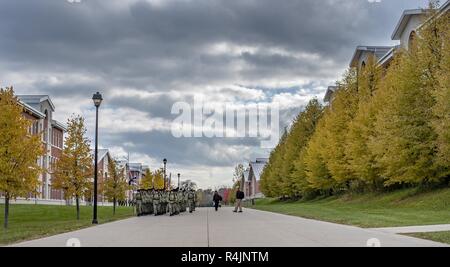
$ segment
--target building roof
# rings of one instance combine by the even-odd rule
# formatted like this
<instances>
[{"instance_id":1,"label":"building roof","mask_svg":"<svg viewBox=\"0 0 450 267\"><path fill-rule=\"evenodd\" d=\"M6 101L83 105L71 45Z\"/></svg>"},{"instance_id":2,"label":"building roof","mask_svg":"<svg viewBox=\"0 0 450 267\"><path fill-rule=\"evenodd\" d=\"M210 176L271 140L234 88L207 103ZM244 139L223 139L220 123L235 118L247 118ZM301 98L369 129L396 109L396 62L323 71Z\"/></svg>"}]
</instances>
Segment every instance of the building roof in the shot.
<instances>
[{"instance_id":1,"label":"building roof","mask_svg":"<svg viewBox=\"0 0 450 267\"><path fill-rule=\"evenodd\" d=\"M449 10L450 8L450 0L448 0L443 4L441 5L440 10L441 11Z\"/></svg>"},{"instance_id":2,"label":"building roof","mask_svg":"<svg viewBox=\"0 0 450 267\"><path fill-rule=\"evenodd\" d=\"M55 110L55 107L53 103L48 95L18 95L18 98L22 101L30 105L37 104L39 104L44 101L48 101L53 111Z\"/></svg>"},{"instance_id":3,"label":"building roof","mask_svg":"<svg viewBox=\"0 0 450 267\"><path fill-rule=\"evenodd\" d=\"M357 67L358 65L359 60L362 54L362 53L366 52L373 53L376 58L378 59L383 57L388 51L392 49L392 46L357 46L357 47L352 58L350 63L350 67Z\"/></svg>"},{"instance_id":4,"label":"building roof","mask_svg":"<svg viewBox=\"0 0 450 267\"><path fill-rule=\"evenodd\" d=\"M61 131L65 132L67 131L67 127L63 124L58 121L54 120L52 120L51 125L58 129L63 130Z\"/></svg>"},{"instance_id":5,"label":"building roof","mask_svg":"<svg viewBox=\"0 0 450 267\"><path fill-rule=\"evenodd\" d=\"M327 90L324 97L324 102L330 102L331 100L332 95L337 91L337 86L329 86L327 89Z\"/></svg>"},{"instance_id":6,"label":"building roof","mask_svg":"<svg viewBox=\"0 0 450 267\"><path fill-rule=\"evenodd\" d=\"M256 181L260 180L260 178L262 174L263 170L267 163L268 162L250 162L250 170L253 174L255 178Z\"/></svg>"},{"instance_id":7,"label":"building roof","mask_svg":"<svg viewBox=\"0 0 450 267\"><path fill-rule=\"evenodd\" d=\"M110 154L108 149L98 149L98 155L97 162L99 162L105 157L108 155L110 158ZM94 158L95 154L94 149L91 149L91 154Z\"/></svg>"},{"instance_id":8,"label":"building roof","mask_svg":"<svg viewBox=\"0 0 450 267\"><path fill-rule=\"evenodd\" d=\"M405 29L405 28L408 24L409 21L413 16L425 14L426 10L422 9L411 9L409 10L405 10L402 15L391 37L392 40L400 40L401 35Z\"/></svg>"},{"instance_id":9,"label":"building roof","mask_svg":"<svg viewBox=\"0 0 450 267\"><path fill-rule=\"evenodd\" d=\"M395 52L399 47L400 46L394 46L382 57L378 60L377 65L379 65L381 66L392 60L394 56Z\"/></svg>"},{"instance_id":10,"label":"building roof","mask_svg":"<svg viewBox=\"0 0 450 267\"><path fill-rule=\"evenodd\" d=\"M23 106L26 111L30 112L34 115L42 119L43 119L47 116L46 115L33 107L24 102L20 100L19 99L19 104Z\"/></svg>"},{"instance_id":11,"label":"building roof","mask_svg":"<svg viewBox=\"0 0 450 267\"><path fill-rule=\"evenodd\" d=\"M411 18L411 17L419 15L425 15L427 11L427 9L411 9L409 10L405 10L402 15L391 37L393 41L394 40L400 40L401 35L408 23ZM443 4L442 4L438 10L438 15L450 10L450 0L448 0ZM421 24L419 28L422 26Z\"/></svg>"}]
</instances>

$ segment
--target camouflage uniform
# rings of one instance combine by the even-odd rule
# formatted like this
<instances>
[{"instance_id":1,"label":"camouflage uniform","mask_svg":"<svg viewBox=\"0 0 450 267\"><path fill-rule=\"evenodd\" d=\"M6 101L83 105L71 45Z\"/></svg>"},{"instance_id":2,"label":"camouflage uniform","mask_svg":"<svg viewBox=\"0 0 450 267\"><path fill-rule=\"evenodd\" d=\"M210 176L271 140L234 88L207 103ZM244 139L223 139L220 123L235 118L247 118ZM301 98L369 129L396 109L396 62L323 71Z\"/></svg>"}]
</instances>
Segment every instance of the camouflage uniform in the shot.
<instances>
[{"instance_id":1,"label":"camouflage uniform","mask_svg":"<svg viewBox=\"0 0 450 267\"><path fill-rule=\"evenodd\" d=\"M135 208L135 209L137 216L141 216L142 214L142 196L140 190L139 190L135 193L134 198L136 203Z\"/></svg>"},{"instance_id":2,"label":"camouflage uniform","mask_svg":"<svg viewBox=\"0 0 450 267\"><path fill-rule=\"evenodd\" d=\"M185 199L184 195L184 191L182 191L180 190L177 195L178 198L179 212L185 212L186 210Z\"/></svg>"},{"instance_id":3,"label":"camouflage uniform","mask_svg":"<svg viewBox=\"0 0 450 267\"><path fill-rule=\"evenodd\" d=\"M142 201L141 208L141 215L146 215L148 211L147 206L147 192L145 190L141 190L140 195L141 193L141 203Z\"/></svg>"},{"instance_id":4,"label":"camouflage uniform","mask_svg":"<svg viewBox=\"0 0 450 267\"><path fill-rule=\"evenodd\" d=\"M195 212L195 208L196 196L195 191L191 190L189 190L188 193L189 210L189 211L191 214L194 210Z\"/></svg>"},{"instance_id":5,"label":"camouflage uniform","mask_svg":"<svg viewBox=\"0 0 450 267\"><path fill-rule=\"evenodd\" d=\"M161 214L166 214L168 211L168 196L167 191L161 191Z\"/></svg>"},{"instance_id":6,"label":"camouflage uniform","mask_svg":"<svg viewBox=\"0 0 450 267\"><path fill-rule=\"evenodd\" d=\"M177 191L176 193L173 189L172 191L168 192L168 206L169 214L170 216L178 214L177 203Z\"/></svg>"},{"instance_id":7,"label":"camouflage uniform","mask_svg":"<svg viewBox=\"0 0 450 267\"><path fill-rule=\"evenodd\" d=\"M149 191L149 202L150 214L152 214L156 211L154 211L153 200L153 194L154 190L152 189L153 190Z\"/></svg>"},{"instance_id":8,"label":"camouflage uniform","mask_svg":"<svg viewBox=\"0 0 450 267\"><path fill-rule=\"evenodd\" d=\"M158 191L153 191L153 198L152 196L153 203L153 207L154 215L156 216L161 214L161 193Z\"/></svg>"}]
</instances>

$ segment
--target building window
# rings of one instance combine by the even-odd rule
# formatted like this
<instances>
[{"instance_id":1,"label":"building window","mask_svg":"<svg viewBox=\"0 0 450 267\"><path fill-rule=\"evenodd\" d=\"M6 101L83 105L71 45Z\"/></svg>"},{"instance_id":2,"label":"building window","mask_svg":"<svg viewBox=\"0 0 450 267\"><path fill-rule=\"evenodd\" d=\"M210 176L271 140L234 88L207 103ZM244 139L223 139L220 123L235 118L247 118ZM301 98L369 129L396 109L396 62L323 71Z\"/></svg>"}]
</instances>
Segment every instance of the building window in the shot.
<instances>
[{"instance_id":1,"label":"building window","mask_svg":"<svg viewBox=\"0 0 450 267\"><path fill-rule=\"evenodd\" d=\"M414 31L413 30L410 34L408 41L408 49L413 47L415 42L416 36L416 32Z\"/></svg>"}]
</instances>

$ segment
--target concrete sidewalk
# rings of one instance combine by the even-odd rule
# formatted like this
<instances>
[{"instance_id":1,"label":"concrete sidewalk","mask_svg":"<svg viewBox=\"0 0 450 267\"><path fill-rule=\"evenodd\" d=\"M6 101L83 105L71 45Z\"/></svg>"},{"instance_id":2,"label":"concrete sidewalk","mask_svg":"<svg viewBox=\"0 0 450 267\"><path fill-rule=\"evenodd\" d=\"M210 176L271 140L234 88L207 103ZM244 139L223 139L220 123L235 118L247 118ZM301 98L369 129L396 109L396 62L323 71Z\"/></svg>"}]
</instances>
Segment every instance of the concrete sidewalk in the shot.
<instances>
[{"instance_id":1,"label":"concrete sidewalk","mask_svg":"<svg viewBox=\"0 0 450 267\"><path fill-rule=\"evenodd\" d=\"M231 208L222 208L216 213L213 208L202 208L191 214L185 213L178 216L153 216L137 217L96 226L72 232L41 239L15 244L15 246L66 246L67 241L71 239L80 242L80 246L94 246L98 247L111 246L180 247L272 247L285 246L296 247L315 246L364 247L368 245L393 246L447 246L440 243L395 234L375 229L367 229L313 220L273 213L248 209L244 209L244 213L233 213Z\"/></svg>"}]
</instances>

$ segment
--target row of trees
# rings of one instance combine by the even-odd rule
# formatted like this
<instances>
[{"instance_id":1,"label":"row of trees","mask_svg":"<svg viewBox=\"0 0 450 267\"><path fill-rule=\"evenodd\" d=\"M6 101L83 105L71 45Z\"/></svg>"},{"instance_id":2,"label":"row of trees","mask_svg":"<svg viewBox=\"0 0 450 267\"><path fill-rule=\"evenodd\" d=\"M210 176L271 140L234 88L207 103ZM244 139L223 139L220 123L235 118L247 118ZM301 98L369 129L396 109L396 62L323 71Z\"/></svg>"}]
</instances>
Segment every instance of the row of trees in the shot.
<instances>
[{"instance_id":1,"label":"row of trees","mask_svg":"<svg viewBox=\"0 0 450 267\"><path fill-rule=\"evenodd\" d=\"M264 195L276 197L306 197L318 195L327 195L349 190L361 192L376 190L394 189L403 186L424 186L450 183L450 68L450 18L448 13L438 16L431 10L431 17L420 30L408 51L399 51L388 69L381 69L373 57L359 72L350 69L338 84L339 89L335 94L331 105L324 107L315 99L311 100L305 109L298 115L289 131L285 132L276 148L271 153L270 160L263 173L261 180L261 187Z\"/></svg>"},{"instance_id":2,"label":"row of trees","mask_svg":"<svg viewBox=\"0 0 450 267\"><path fill-rule=\"evenodd\" d=\"M67 200L74 198L76 202L77 220L80 214L79 205L81 198L88 199L92 199L93 186L92 179L94 171L93 168L93 157L90 147L90 142L86 135L87 130L85 126L84 118L80 116L74 116L68 119L67 128L67 134L63 151L61 156L54 167L54 176L52 180L52 184L53 188L63 190L64 196ZM126 192L129 188L128 182L124 170L119 168L114 160L110 160L108 164L108 177L100 180L99 188L105 198L109 201L113 202L113 213L115 214L117 203L126 199Z\"/></svg>"},{"instance_id":3,"label":"row of trees","mask_svg":"<svg viewBox=\"0 0 450 267\"><path fill-rule=\"evenodd\" d=\"M29 131L32 122L23 116L24 108L15 95L13 88L0 89L0 191L5 199L5 208L4 227L8 228L9 206L10 200L19 197L27 197L39 195L38 190L40 185L39 174L46 172L51 172L51 170L45 170L38 165L38 158L45 155L45 151L42 141L42 133L34 135ZM83 117L75 116L68 120L67 127L67 136L62 154L56 165L52 167L53 174L52 184L53 188L63 190L66 200L75 199L76 203L77 219L81 218L79 204L81 198L92 199L93 160L90 148L90 143L86 136L86 129ZM128 188L128 184L124 172L118 169L115 162L111 161L108 168L109 177L100 184L105 198L114 203L113 213L115 213L117 200L125 200L125 193Z\"/></svg>"}]
</instances>

